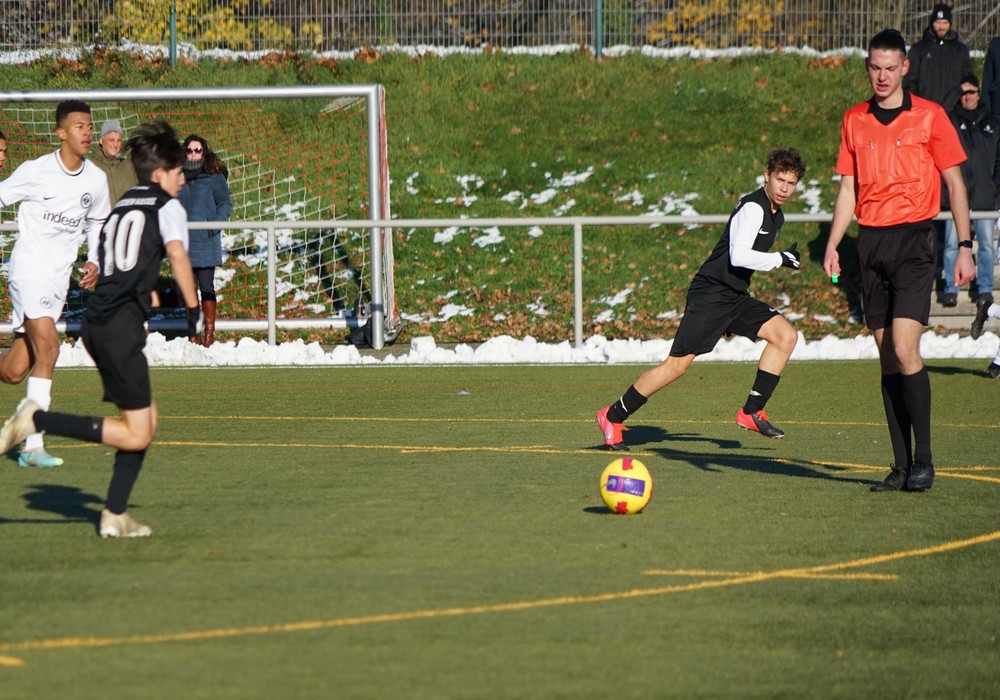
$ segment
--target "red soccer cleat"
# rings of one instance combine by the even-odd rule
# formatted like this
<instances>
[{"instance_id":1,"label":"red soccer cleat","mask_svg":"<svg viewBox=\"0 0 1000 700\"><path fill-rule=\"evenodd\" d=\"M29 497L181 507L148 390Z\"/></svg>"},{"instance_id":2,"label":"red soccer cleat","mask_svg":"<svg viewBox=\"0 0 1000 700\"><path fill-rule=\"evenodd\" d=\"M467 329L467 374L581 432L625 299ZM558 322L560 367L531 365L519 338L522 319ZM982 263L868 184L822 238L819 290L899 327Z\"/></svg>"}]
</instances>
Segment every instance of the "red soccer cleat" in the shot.
<instances>
[{"instance_id":1,"label":"red soccer cleat","mask_svg":"<svg viewBox=\"0 0 1000 700\"><path fill-rule=\"evenodd\" d=\"M596 420L603 433L605 444L609 450L616 451L630 451L623 441L622 432L628 430L622 423L614 423L608 420L607 416L610 406L602 409L597 413Z\"/></svg>"},{"instance_id":2,"label":"red soccer cleat","mask_svg":"<svg viewBox=\"0 0 1000 700\"><path fill-rule=\"evenodd\" d=\"M779 439L784 437L785 433L770 423L767 415L763 409L751 414L747 414L741 406L736 415L735 419L737 426L745 430L757 432L766 438Z\"/></svg>"}]
</instances>

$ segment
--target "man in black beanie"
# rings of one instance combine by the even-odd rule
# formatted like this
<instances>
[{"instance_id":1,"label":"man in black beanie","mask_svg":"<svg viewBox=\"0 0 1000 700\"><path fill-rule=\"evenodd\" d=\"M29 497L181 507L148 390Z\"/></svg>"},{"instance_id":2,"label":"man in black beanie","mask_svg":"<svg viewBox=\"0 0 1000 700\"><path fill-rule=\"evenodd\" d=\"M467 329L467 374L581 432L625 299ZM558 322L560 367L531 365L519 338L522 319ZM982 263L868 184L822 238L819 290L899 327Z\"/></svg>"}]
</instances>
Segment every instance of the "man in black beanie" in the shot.
<instances>
[{"instance_id":1,"label":"man in black beanie","mask_svg":"<svg viewBox=\"0 0 1000 700\"><path fill-rule=\"evenodd\" d=\"M930 16L929 23L921 39L912 46L907 56L910 66L903 83L904 89L914 94L942 105L949 112L959 101L961 79L966 75L974 73L969 50L952 27L952 7L945 4L936 4Z\"/></svg>"}]
</instances>

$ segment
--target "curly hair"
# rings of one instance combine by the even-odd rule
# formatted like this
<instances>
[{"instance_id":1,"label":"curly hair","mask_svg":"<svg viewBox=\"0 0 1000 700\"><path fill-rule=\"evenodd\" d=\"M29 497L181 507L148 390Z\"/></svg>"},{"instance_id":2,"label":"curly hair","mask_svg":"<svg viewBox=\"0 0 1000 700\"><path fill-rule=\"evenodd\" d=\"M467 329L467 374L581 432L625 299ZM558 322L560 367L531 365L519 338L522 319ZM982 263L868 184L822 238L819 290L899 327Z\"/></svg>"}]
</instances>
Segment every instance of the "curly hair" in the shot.
<instances>
[{"instance_id":1,"label":"curly hair","mask_svg":"<svg viewBox=\"0 0 1000 700\"><path fill-rule=\"evenodd\" d=\"M766 168L768 172L792 172L796 174L797 178L801 179L807 168L805 163L799 153L796 149L774 149L768 155Z\"/></svg>"}]
</instances>

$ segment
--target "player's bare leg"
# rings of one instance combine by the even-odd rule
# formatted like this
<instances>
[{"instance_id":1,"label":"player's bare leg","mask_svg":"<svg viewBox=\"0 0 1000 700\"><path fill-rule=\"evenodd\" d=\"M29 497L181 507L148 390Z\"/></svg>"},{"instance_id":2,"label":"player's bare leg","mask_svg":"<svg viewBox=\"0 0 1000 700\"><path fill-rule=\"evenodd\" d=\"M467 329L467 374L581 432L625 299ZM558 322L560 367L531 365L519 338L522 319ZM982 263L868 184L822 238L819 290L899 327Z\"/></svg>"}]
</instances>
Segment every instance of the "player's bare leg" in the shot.
<instances>
[{"instance_id":1,"label":"player's bare leg","mask_svg":"<svg viewBox=\"0 0 1000 700\"><path fill-rule=\"evenodd\" d=\"M14 336L10 349L0 359L0 381L7 384L20 384L28 375L34 363L34 358L31 347L23 333L19 333Z\"/></svg>"},{"instance_id":2,"label":"player's bare leg","mask_svg":"<svg viewBox=\"0 0 1000 700\"><path fill-rule=\"evenodd\" d=\"M693 353L680 357L668 356L662 363L643 372L634 384L637 391L648 398L684 375L696 357Z\"/></svg>"}]
</instances>

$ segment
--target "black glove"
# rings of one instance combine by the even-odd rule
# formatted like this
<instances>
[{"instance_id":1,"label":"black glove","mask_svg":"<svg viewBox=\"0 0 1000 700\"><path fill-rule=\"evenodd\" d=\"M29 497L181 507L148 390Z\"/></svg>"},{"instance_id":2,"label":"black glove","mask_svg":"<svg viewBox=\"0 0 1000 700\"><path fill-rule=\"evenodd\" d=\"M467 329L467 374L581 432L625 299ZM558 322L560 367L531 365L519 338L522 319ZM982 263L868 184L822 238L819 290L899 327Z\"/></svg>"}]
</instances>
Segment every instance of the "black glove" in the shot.
<instances>
[{"instance_id":1,"label":"black glove","mask_svg":"<svg viewBox=\"0 0 1000 700\"><path fill-rule=\"evenodd\" d=\"M204 329L204 317L200 305L186 309L186 314L188 329L188 337L194 337L200 335Z\"/></svg>"},{"instance_id":2,"label":"black glove","mask_svg":"<svg viewBox=\"0 0 1000 700\"><path fill-rule=\"evenodd\" d=\"M793 269L798 270L800 266L800 253L796 250L797 246L797 241L787 250L781 253L781 263L783 267L789 267Z\"/></svg>"}]
</instances>

